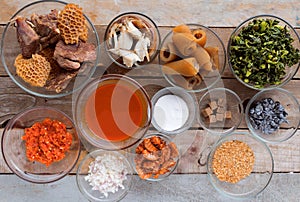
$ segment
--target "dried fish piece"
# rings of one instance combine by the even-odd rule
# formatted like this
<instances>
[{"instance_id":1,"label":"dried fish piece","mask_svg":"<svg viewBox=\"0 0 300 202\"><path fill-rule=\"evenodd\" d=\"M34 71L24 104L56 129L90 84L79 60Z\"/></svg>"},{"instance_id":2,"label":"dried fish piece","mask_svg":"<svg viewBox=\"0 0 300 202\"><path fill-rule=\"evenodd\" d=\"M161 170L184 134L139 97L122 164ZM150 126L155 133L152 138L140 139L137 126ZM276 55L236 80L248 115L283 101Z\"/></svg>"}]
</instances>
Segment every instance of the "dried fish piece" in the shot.
<instances>
[{"instance_id":1,"label":"dried fish piece","mask_svg":"<svg viewBox=\"0 0 300 202\"><path fill-rule=\"evenodd\" d=\"M158 136L153 136L143 140L137 147L135 151L137 155L135 156L134 160L137 172L141 179L147 179L151 177L158 178L159 176L170 172L170 169L176 165L179 153L175 143L171 142L167 144L165 140Z\"/></svg>"},{"instance_id":2,"label":"dried fish piece","mask_svg":"<svg viewBox=\"0 0 300 202\"><path fill-rule=\"evenodd\" d=\"M139 62L150 61L150 48L153 41L150 41L154 38L150 28L143 20L132 16L125 16L120 19L113 24L109 30L108 35L107 41L109 53L110 52L115 55L121 57L123 64L130 68L134 66L139 66Z\"/></svg>"}]
</instances>

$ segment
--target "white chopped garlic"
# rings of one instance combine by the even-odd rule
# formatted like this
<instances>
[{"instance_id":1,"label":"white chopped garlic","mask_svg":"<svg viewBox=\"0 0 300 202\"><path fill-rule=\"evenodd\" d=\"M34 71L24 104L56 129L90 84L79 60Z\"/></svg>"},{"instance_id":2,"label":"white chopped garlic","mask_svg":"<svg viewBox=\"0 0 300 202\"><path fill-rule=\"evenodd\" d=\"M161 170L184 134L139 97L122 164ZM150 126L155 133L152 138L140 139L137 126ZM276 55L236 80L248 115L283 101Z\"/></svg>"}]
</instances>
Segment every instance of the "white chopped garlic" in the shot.
<instances>
[{"instance_id":1,"label":"white chopped garlic","mask_svg":"<svg viewBox=\"0 0 300 202\"><path fill-rule=\"evenodd\" d=\"M123 181L127 179L126 175L128 174L127 166L125 165L124 160L123 160L119 157L112 155L108 154L104 154L106 155L96 157L95 161L91 162L89 166L89 169L88 174L85 178L86 182L87 180L92 187L92 190L97 190L101 192L106 197L108 197L108 193L110 192L114 193L118 191L120 189L118 188L124 189Z\"/></svg>"}]
</instances>

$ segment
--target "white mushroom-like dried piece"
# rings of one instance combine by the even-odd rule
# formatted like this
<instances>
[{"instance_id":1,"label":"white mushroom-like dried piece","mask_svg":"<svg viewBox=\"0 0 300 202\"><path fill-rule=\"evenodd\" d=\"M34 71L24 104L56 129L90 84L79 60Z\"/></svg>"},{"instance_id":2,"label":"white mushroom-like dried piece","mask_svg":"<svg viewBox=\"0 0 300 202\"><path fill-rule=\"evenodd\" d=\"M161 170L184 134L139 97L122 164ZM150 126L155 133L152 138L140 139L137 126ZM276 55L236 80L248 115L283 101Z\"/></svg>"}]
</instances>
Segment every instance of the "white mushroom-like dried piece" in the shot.
<instances>
[{"instance_id":1,"label":"white mushroom-like dried piece","mask_svg":"<svg viewBox=\"0 0 300 202\"><path fill-rule=\"evenodd\" d=\"M133 38L138 40L143 37L143 35L141 31L134 25L130 19L126 19L125 21L124 19L124 22L126 26L127 30L131 35Z\"/></svg>"},{"instance_id":2,"label":"white mushroom-like dried piece","mask_svg":"<svg viewBox=\"0 0 300 202\"><path fill-rule=\"evenodd\" d=\"M123 25L122 24L116 23L112 25L112 27L109 32L108 38L107 40L109 41L109 45L112 46L114 45L114 44L117 40L117 32L121 29L119 28ZM116 46L116 43L115 45Z\"/></svg>"},{"instance_id":3,"label":"white mushroom-like dried piece","mask_svg":"<svg viewBox=\"0 0 300 202\"><path fill-rule=\"evenodd\" d=\"M130 50L132 47L133 43L133 39L129 33L127 31L125 26L122 26L121 29L120 33L117 39L117 41L115 41L115 48L125 49L126 50Z\"/></svg>"},{"instance_id":4,"label":"white mushroom-like dried piece","mask_svg":"<svg viewBox=\"0 0 300 202\"><path fill-rule=\"evenodd\" d=\"M121 58L122 56L123 62L127 67L131 67L138 62L142 62L141 61L138 55L134 53L134 52L130 50L118 49L110 49L109 51L115 54L120 56Z\"/></svg>"},{"instance_id":5,"label":"white mushroom-like dried piece","mask_svg":"<svg viewBox=\"0 0 300 202\"><path fill-rule=\"evenodd\" d=\"M148 48L150 45L150 39L147 37L144 37L140 38L137 42L135 46L134 51L139 57L142 60L140 61L144 61L145 56L146 57L148 62L149 61L150 61L149 53L148 52Z\"/></svg>"}]
</instances>

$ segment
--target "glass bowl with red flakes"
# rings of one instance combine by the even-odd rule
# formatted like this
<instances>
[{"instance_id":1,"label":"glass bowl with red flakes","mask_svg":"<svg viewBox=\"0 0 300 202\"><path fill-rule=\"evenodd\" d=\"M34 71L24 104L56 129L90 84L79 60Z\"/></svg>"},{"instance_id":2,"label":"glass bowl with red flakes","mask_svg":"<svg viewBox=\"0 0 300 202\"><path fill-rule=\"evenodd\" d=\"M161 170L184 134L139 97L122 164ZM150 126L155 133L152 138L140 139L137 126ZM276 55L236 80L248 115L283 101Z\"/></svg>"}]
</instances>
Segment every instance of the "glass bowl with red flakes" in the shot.
<instances>
[{"instance_id":1,"label":"glass bowl with red flakes","mask_svg":"<svg viewBox=\"0 0 300 202\"><path fill-rule=\"evenodd\" d=\"M42 184L56 181L67 175L74 167L79 157L81 148L79 138L74 124L71 118L66 114L58 109L47 107L34 107L25 110L14 116L7 124L3 132L1 145L3 157L7 165L11 171L21 178L30 182Z\"/></svg>"}]
</instances>

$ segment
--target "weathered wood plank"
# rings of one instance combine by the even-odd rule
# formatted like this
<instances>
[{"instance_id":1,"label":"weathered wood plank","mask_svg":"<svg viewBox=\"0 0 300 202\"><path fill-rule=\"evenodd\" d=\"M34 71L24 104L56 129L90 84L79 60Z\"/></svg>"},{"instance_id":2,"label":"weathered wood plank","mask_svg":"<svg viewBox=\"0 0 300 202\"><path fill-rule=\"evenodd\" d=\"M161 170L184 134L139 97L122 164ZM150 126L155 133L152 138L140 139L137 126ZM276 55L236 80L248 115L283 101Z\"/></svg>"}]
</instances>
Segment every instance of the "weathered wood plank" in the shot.
<instances>
[{"instance_id":1,"label":"weathered wood plank","mask_svg":"<svg viewBox=\"0 0 300 202\"><path fill-rule=\"evenodd\" d=\"M72 117L72 105L76 99L75 93L74 95L70 95L62 98L52 99L37 98L37 106L51 106L59 109L63 111ZM239 84L239 82L235 79L228 79L224 78L213 87L225 87L232 90L238 94L242 101L246 101L250 99L257 91L248 88L244 86ZM143 86L149 95L150 100L154 94L159 90L164 87L170 86L166 80L160 77L146 78L142 78L134 76L130 76L133 78ZM25 92L15 84L13 82L9 77L1 77L0 82L0 94L23 94L27 92ZM288 90L295 96L298 101L300 101L299 86L300 80L292 80L284 86L284 89ZM198 103L200 97L205 93L203 92L200 93L195 93L196 98ZM240 128L247 128L244 120L243 119ZM200 127L195 121L195 127Z\"/></svg>"},{"instance_id":2,"label":"weathered wood plank","mask_svg":"<svg viewBox=\"0 0 300 202\"><path fill-rule=\"evenodd\" d=\"M206 163L206 158L210 150L210 148L220 137L209 134L202 130L190 130L180 134L173 137L173 141L177 144L180 151L181 155L180 161L175 173L180 173L184 174L191 173L207 173L206 168L204 164ZM300 172L300 130L291 139L283 143L274 145L268 144L270 148L273 155L274 161L274 172ZM2 156L0 156L0 173L11 173L11 172L5 163ZM78 164L74 168L71 173L76 173L76 170L81 160L87 153L83 148ZM132 158L133 152L131 148L121 152L129 158ZM264 165L266 157L262 156L257 156L257 161ZM198 163L201 153L201 165ZM147 133L152 133L156 131L151 130ZM261 167L257 167L257 171L263 168ZM0 131L2 135L2 128Z\"/></svg>"},{"instance_id":3,"label":"weathered wood plank","mask_svg":"<svg viewBox=\"0 0 300 202\"><path fill-rule=\"evenodd\" d=\"M192 174L188 175L173 175L161 182L149 182L139 180L137 176L135 176L133 185L127 196L121 202L131 202L158 201L171 202L192 201L211 202L209 201L220 202L231 202L232 200L216 191L210 183L207 176L203 174ZM22 180L15 176L9 175L0 175L0 181L5 183L0 184L0 196L2 202L20 202L18 201L29 202L39 201L48 202L56 201L73 202L82 202L87 201L80 192L76 185L76 180L74 175L68 176L54 183L42 185L29 183ZM300 191L296 191L300 189L300 174L279 174L275 173L268 187L255 198L246 200L248 202L271 202L275 201L288 202L296 202L300 197Z\"/></svg>"},{"instance_id":4,"label":"weathered wood plank","mask_svg":"<svg viewBox=\"0 0 300 202\"><path fill-rule=\"evenodd\" d=\"M126 70L114 64L108 56L105 51L103 42L106 26L96 26L100 41L101 47L99 69L100 67L101 71L105 70L109 73L115 73L124 74L132 76L140 76L163 77L158 63L158 55L152 63L144 66L143 68L130 70ZM225 47L226 52L228 42L230 35L235 28L222 28L212 27L212 30L219 36ZM227 63L224 72L222 76L225 78L234 78ZM162 40L170 30L170 27L161 27L159 28ZM0 63L0 76L7 76L7 74L2 63ZM0 35L1 37L5 26L0 26ZM300 78L300 71L298 71L294 78ZM300 35L300 29L297 29L298 34Z\"/></svg>"},{"instance_id":5,"label":"weathered wood plank","mask_svg":"<svg viewBox=\"0 0 300 202\"><path fill-rule=\"evenodd\" d=\"M130 1L116 0L112 1L84 0L67 0L67 2L73 2L80 5L87 16L96 24L106 25L118 14L129 11L134 11L144 13L154 20L159 25L176 25L182 23L199 23L212 26L236 26L244 20L255 15L266 13L277 15L285 19L293 25L299 25L299 12L300 2L297 0L273 0L275 1L265 0L239 1L230 1L216 0L212 1L206 0L188 0L184 1L180 0L172 1L168 2L163 0L149 1L140 0ZM16 11L25 5L32 2L31 0L14 0L10 1L1 1L2 11L0 18L0 23L6 23Z\"/></svg>"}]
</instances>

